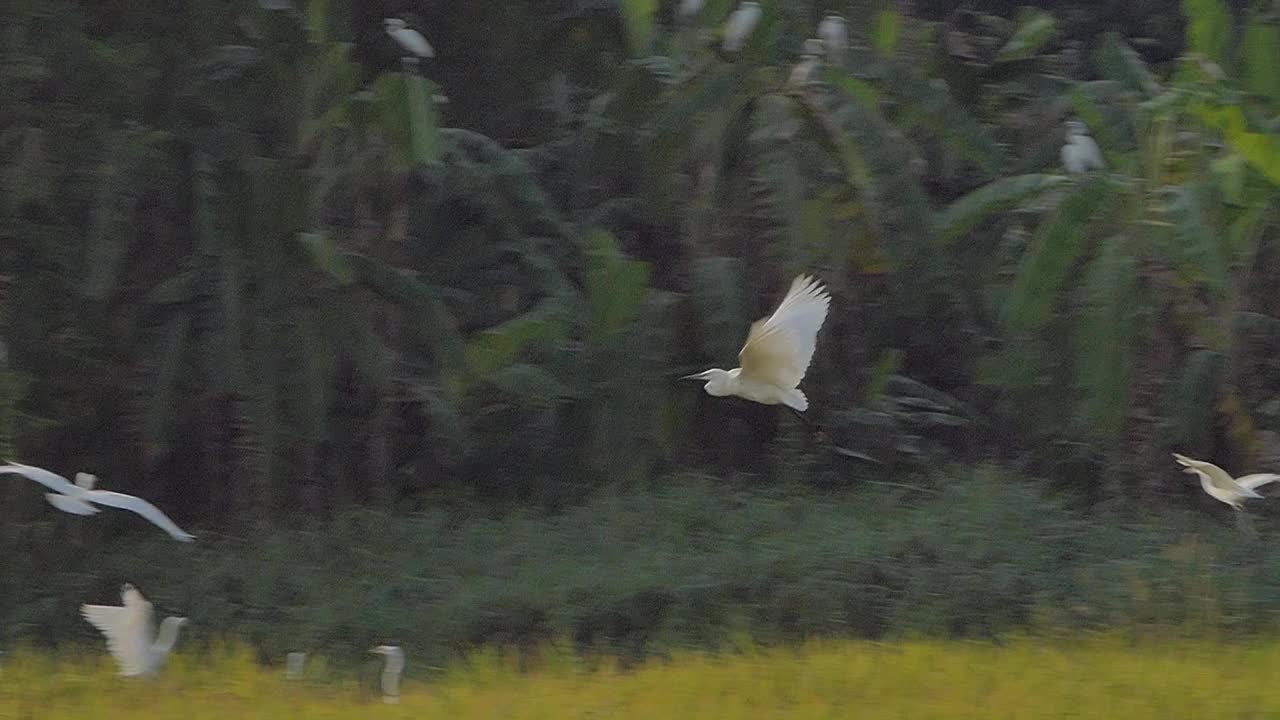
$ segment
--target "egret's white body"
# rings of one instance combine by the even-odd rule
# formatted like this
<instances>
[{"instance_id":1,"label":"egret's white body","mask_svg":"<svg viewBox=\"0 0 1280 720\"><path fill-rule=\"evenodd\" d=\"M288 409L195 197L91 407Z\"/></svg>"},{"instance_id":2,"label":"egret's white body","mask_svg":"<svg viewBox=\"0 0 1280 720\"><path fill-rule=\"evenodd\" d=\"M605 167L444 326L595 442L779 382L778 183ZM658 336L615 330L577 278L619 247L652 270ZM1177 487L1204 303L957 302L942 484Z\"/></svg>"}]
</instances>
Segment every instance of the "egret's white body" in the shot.
<instances>
[{"instance_id":1,"label":"egret's white body","mask_svg":"<svg viewBox=\"0 0 1280 720\"><path fill-rule=\"evenodd\" d=\"M828 311L830 296L815 279L802 275L795 278L788 292L773 314L754 323L739 356L741 367L730 370L712 369L683 378L705 381L704 391L716 397L733 395L764 404L784 404L802 413L808 406L807 398L797 387L807 371L816 347L816 338Z\"/></svg>"},{"instance_id":2,"label":"egret's white body","mask_svg":"<svg viewBox=\"0 0 1280 720\"><path fill-rule=\"evenodd\" d=\"M289 652L286 658L286 680L297 680L301 679L304 673L306 658L306 653L300 652Z\"/></svg>"},{"instance_id":3,"label":"egret's white body","mask_svg":"<svg viewBox=\"0 0 1280 720\"><path fill-rule=\"evenodd\" d=\"M154 505L138 497L121 493L93 489L97 477L87 473L77 473L75 484L65 478L45 469L16 463L0 464L0 474L19 474L39 483L56 492L44 495L49 503L60 510L68 513L85 516L98 513L100 509L96 505L114 507L131 511L163 529L176 539L183 542L192 542L195 538L181 529Z\"/></svg>"},{"instance_id":4,"label":"egret's white body","mask_svg":"<svg viewBox=\"0 0 1280 720\"><path fill-rule=\"evenodd\" d=\"M422 34L415 30L408 27L406 22L399 18L385 18L384 23L385 31L406 51L420 58L430 58L435 56L434 50Z\"/></svg>"},{"instance_id":5,"label":"egret's white body","mask_svg":"<svg viewBox=\"0 0 1280 720\"><path fill-rule=\"evenodd\" d=\"M1246 475L1235 479L1223 469L1209 462L1195 460L1173 452L1174 459L1185 468L1183 472L1197 475L1204 491L1213 498L1231 506L1236 510L1241 510L1245 499L1264 497L1255 489L1273 482L1280 481L1280 474L1264 473Z\"/></svg>"},{"instance_id":6,"label":"egret's white body","mask_svg":"<svg viewBox=\"0 0 1280 720\"><path fill-rule=\"evenodd\" d=\"M380 654L386 658L380 681L384 703L394 704L399 702L400 689L400 678L404 668L405 660L401 647L389 645L381 645L370 650L371 653Z\"/></svg>"},{"instance_id":7,"label":"egret's white body","mask_svg":"<svg viewBox=\"0 0 1280 720\"><path fill-rule=\"evenodd\" d=\"M679 15L682 19L689 20L697 16L702 10L705 4L705 0L681 0L678 11Z\"/></svg>"},{"instance_id":8,"label":"egret's white body","mask_svg":"<svg viewBox=\"0 0 1280 720\"><path fill-rule=\"evenodd\" d=\"M1105 163L1099 147L1093 139L1089 136L1083 123L1074 120L1067 122L1067 141L1061 150L1061 159L1064 167L1070 174L1081 174L1093 169L1105 169Z\"/></svg>"},{"instance_id":9,"label":"egret's white body","mask_svg":"<svg viewBox=\"0 0 1280 720\"><path fill-rule=\"evenodd\" d=\"M187 621L184 617L167 617L161 624L158 635L155 631L153 607L133 585L126 583L122 588L123 606L81 605L81 615L106 637L109 650L117 662L120 676L154 675L164 663L176 642L179 630Z\"/></svg>"},{"instance_id":10,"label":"egret's white body","mask_svg":"<svg viewBox=\"0 0 1280 720\"><path fill-rule=\"evenodd\" d=\"M789 77L789 84L796 87L802 87L816 80L817 72L821 64L823 55L825 51L822 41L816 38L809 38L804 44L800 62L793 67Z\"/></svg>"},{"instance_id":11,"label":"egret's white body","mask_svg":"<svg viewBox=\"0 0 1280 720\"><path fill-rule=\"evenodd\" d=\"M844 56L848 46L848 31L847 22L844 17L838 14L828 14L820 22L817 28L817 33L824 45L828 62L841 67L844 62Z\"/></svg>"},{"instance_id":12,"label":"egret's white body","mask_svg":"<svg viewBox=\"0 0 1280 720\"><path fill-rule=\"evenodd\" d=\"M724 29L722 44L722 49L726 52L736 52L740 50L759 22L763 13L760 3L752 0L744 0L730 15Z\"/></svg>"}]
</instances>

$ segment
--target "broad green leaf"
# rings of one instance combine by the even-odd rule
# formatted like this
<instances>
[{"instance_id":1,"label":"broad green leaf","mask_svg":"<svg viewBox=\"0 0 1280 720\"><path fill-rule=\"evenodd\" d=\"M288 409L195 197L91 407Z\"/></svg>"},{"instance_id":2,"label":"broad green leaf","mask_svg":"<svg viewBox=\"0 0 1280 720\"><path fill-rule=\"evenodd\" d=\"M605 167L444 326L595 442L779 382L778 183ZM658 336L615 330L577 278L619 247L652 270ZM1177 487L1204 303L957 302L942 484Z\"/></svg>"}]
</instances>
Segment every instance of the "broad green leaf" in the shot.
<instances>
[{"instance_id":1,"label":"broad green leaf","mask_svg":"<svg viewBox=\"0 0 1280 720\"><path fill-rule=\"evenodd\" d=\"M885 56L891 56L897 47L899 34L899 16L895 11L886 9L876 14L872 31L872 40L874 48Z\"/></svg>"},{"instance_id":2,"label":"broad green leaf","mask_svg":"<svg viewBox=\"0 0 1280 720\"><path fill-rule=\"evenodd\" d=\"M503 368L493 373L489 378L489 382L502 391L530 403L545 406L551 406L561 400L574 396L572 391L543 368L526 364L515 364Z\"/></svg>"},{"instance_id":3,"label":"broad green leaf","mask_svg":"<svg viewBox=\"0 0 1280 720\"><path fill-rule=\"evenodd\" d=\"M325 231L303 232L297 235L298 241L306 251L317 268L333 277L341 285L350 285L354 280L354 272L331 234Z\"/></svg>"},{"instance_id":4,"label":"broad green leaf","mask_svg":"<svg viewBox=\"0 0 1280 720\"><path fill-rule=\"evenodd\" d=\"M1142 95L1146 99L1157 97L1162 91L1159 83L1138 54L1128 45L1118 33L1108 31L1103 36L1094 58L1103 77L1117 81Z\"/></svg>"},{"instance_id":5,"label":"broad green leaf","mask_svg":"<svg viewBox=\"0 0 1280 720\"><path fill-rule=\"evenodd\" d=\"M657 0L620 0L619 4L627 34L629 51L632 57L638 57L646 55L649 51L655 16L658 4Z\"/></svg>"},{"instance_id":6,"label":"broad green leaf","mask_svg":"<svg viewBox=\"0 0 1280 720\"><path fill-rule=\"evenodd\" d=\"M1222 0L1182 0L1183 11L1188 19L1187 34L1190 47L1197 52L1201 53L1225 69L1229 67L1229 55L1231 40L1231 12Z\"/></svg>"},{"instance_id":7,"label":"broad green leaf","mask_svg":"<svg viewBox=\"0 0 1280 720\"><path fill-rule=\"evenodd\" d=\"M1008 296L1006 308L1006 321L1012 330L1031 333L1039 331L1048 321L1054 300L1073 268L1088 246L1087 227L1090 219L1115 192L1110 183L1103 178L1094 178L1066 197L1051 217L1042 223L1034 238Z\"/></svg>"},{"instance_id":8,"label":"broad green leaf","mask_svg":"<svg viewBox=\"0 0 1280 720\"><path fill-rule=\"evenodd\" d=\"M1274 111L1280 111L1280 59L1280 26L1276 25L1275 21L1267 22L1257 13L1251 13L1246 25L1242 39L1241 52L1245 85L1249 91L1270 99Z\"/></svg>"},{"instance_id":9,"label":"broad green leaf","mask_svg":"<svg viewBox=\"0 0 1280 720\"><path fill-rule=\"evenodd\" d=\"M1007 153L989 129L967 108L954 99L945 87L930 81L917 67L902 61L889 61L886 65L883 87L886 92L896 97L904 107L904 125L920 124L939 139L947 150L968 161L989 175L997 175L1007 166Z\"/></svg>"},{"instance_id":10,"label":"broad green leaf","mask_svg":"<svg viewBox=\"0 0 1280 720\"><path fill-rule=\"evenodd\" d=\"M1273 183L1280 184L1280 138L1271 133L1253 132L1248 127L1243 109L1237 105L1210 107L1202 105L1195 111L1204 121L1222 131L1228 144L1253 167L1265 176Z\"/></svg>"},{"instance_id":11,"label":"broad green leaf","mask_svg":"<svg viewBox=\"0 0 1280 720\"><path fill-rule=\"evenodd\" d=\"M383 128L391 140L405 168L412 168L434 161L439 158L442 151L433 100L435 86L427 79L413 73L388 73L379 77L374 88L379 117Z\"/></svg>"},{"instance_id":12,"label":"broad green leaf","mask_svg":"<svg viewBox=\"0 0 1280 720\"><path fill-rule=\"evenodd\" d=\"M649 267L647 263L631 259L622 252L612 235L603 229L595 228L588 233L588 247L589 267L587 273L587 286L592 318L591 332L599 341L609 338L626 329L639 314L648 293Z\"/></svg>"},{"instance_id":13,"label":"broad green leaf","mask_svg":"<svg viewBox=\"0 0 1280 720\"><path fill-rule=\"evenodd\" d=\"M833 66L824 64L820 70L820 75L823 81L837 87L851 97L855 98L869 107L879 107L881 102L881 93L875 86L840 69Z\"/></svg>"},{"instance_id":14,"label":"broad green leaf","mask_svg":"<svg viewBox=\"0 0 1280 720\"><path fill-rule=\"evenodd\" d=\"M467 367L477 377L482 378L514 362L528 345L535 342L553 343L563 338L568 330L552 302L548 303L495 327L484 330L469 341L464 351Z\"/></svg>"},{"instance_id":15,"label":"broad green leaf","mask_svg":"<svg viewBox=\"0 0 1280 720\"><path fill-rule=\"evenodd\" d=\"M999 63L1020 60L1036 55L1039 51L1052 37L1055 31L1055 19L1051 14L1036 8L1026 7L1021 9L1017 18L1017 26L1013 34L996 55L995 62Z\"/></svg>"},{"instance_id":16,"label":"broad green leaf","mask_svg":"<svg viewBox=\"0 0 1280 720\"><path fill-rule=\"evenodd\" d=\"M1137 317L1137 262L1127 248L1127 237L1115 236L1102 241L1100 251L1087 270L1084 283L1084 309L1077 319L1076 342L1081 354L1076 358L1076 383L1084 392L1084 401L1081 407L1083 429L1089 434L1109 440L1116 438L1123 427L1128 403L1128 381L1130 376Z\"/></svg>"},{"instance_id":17,"label":"broad green leaf","mask_svg":"<svg viewBox=\"0 0 1280 720\"><path fill-rule=\"evenodd\" d=\"M323 44L327 38L327 27L329 11L329 0L307 0L306 21L309 41L314 44Z\"/></svg>"},{"instance_id":18,"label":"broad green leaf","mask_svg":"<svg viewBox=\"0 0 1280 720\"><path fill-rule=\"evenodd\" d=\"M1196 181L1175 190L1169 210L1169 216L1173 219L1172 238L1175 244L1171 250L1173 265L1186 277L1197 282L1203 282L1220 297L1226 297L1230 284L1227 260L1224 256L1222 235L1213 225L1211 200L1200 182Z\"/></svg>"},{"instance_id":19,"label":"broad green leaf","mask_svg":"<svg viewBox=\"0 0 1280 720\"><path fill-rule=\"evenodd\" d=\"M940 239L946 240L958 237L966 233L988 218L1009 209L1016 207L1022 202L1037 196L1067 181L1067 177L1056 175L1030 174L1003 178L983 186L955 200L934 217L934 229Z\"/></svg>"}]
</instances>

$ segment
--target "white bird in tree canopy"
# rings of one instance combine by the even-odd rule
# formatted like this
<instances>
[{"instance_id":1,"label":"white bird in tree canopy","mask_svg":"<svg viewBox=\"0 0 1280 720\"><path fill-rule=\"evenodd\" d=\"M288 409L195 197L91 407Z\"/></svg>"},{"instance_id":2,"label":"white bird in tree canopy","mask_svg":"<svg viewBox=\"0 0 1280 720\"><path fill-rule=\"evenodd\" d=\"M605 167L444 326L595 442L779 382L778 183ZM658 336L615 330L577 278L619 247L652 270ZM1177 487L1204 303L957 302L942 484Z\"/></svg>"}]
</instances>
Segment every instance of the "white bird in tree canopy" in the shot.
<instances>
[{"instance_id":1,"label":"white bird in tree canopy","mask_svg":"<svg viewBox=\"0 0 1280 720\"><path fill-rule=\"evenodd\" d=\"M434 50L422 34L417 31L408 27L405 20L398 18L385 18L384 23L385 31L406 51L418 57L435 58Z\"/></svg>"},{"instance_id":2,"label":"white bird in tree canopy","mask_svg":"<svg viewBox=\"0 0 1280 720\"><path fill-rule=\"evenodd\" d=\"M96 505L114 507L134 512L167 532L180 542L191 542L196 538L180 528L154 505L138 497L121 493L93 489L97 477L87 473L77 473L74 484L62 476L41 468L11 462L0 466L0 474L18 474L43 485L56 492L45 494L48 502L64 512L84 516L97 514L100 510Z\"/></svg>"},{"instance_id":3,"label":"white bird in tree canopy","mask_svg":"<svg viewBox=\"0 0 1280 720\"><path fill-rule=\"evenodd\" d=\"M806 372L815 350L817 335L826 317L831 297L822 285L809 276L802 275L795 278L788 292L773 314L754 323L739 356L741 367L730 370L711 369L681 378L705 381L705 392L716 397L733 395L764 404L783 404L803 413L808 407L807 397L798 387Z\"/></svg>"},{"instance_id":4,"label":"white bird in tree canopy","mask_svg":"<svg viewBox=\"0 0 1280 720\"><path fill-rule=\"evenodd\" d=\"M763 13L760 3L752 0L747 0L731 13L725 25L722 42L722 50L726 52L739 52L756 27L762 17Z\"/></svg>"},{"instance_id":5,"label":"white bird in tree canopy","mask_svg":"<svg viewBox=\"0 0 1280 720\"><path fill-rule=\"evenodd\" d=\"M123 606L81 605L81 615L106 637L109 650L117 662L120 676L153 675L159 670L175 645L179 630L188 620L182 617L167 617L161 624L158 635L155 631L153 607L132 584L127 583L122 586Z\"/></svg>"},{"instance_id":6,"label":"white bird in tree canopy","mask_svg":"<svg viewBox=\"0 0 1280 720\"><path fill-rule=\"evenodd\" d=\"M1067 140L1060 152L1062 162L1066 170L1072 174L1082 174L1092 169L1105 170L1105 163L1098 145L1088 133L1085 125L1081 121L1071 120L1066 123L1067 131Z\"/></svg>"}]
</instances>

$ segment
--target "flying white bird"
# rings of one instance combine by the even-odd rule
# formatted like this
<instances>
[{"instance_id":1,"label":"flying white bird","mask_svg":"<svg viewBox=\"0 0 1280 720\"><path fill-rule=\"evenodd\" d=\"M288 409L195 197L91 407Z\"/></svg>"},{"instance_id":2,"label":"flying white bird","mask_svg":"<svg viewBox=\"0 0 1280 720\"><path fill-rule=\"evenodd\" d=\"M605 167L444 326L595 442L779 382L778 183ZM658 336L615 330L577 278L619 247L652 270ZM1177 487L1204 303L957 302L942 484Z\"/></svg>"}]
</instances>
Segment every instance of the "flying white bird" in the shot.
<instances>
[{"instance_id":1,"label":"flying white bird","mask_svg":"<svg viewBox=\"0 0 1280 720\"><path fill-rule=\"evenodd\" d=\"M183 542L192 542L195 538L181 529L154 505L138 497L121 493L92 489L97 478L89 473L78 472L74 484L56 473L36 467L15 463L0 465L0 474L20 474L55 491L44 495L49 503L64 512L85 516L101 512L95 505L114 507L131 511L163 529L176 539Z\"/></svg>"},{"instance_id":2,"label":"flying white bird","mask_svg":"<svg viewBox=\"0 0 1280 720\"><path fill-rule=\"evenodd\" d=\"M81 605L81 615L106 637L109 650L117 662L120 676L154 675L163 664L176 642L179 630L188 620L183 617L167 617L162 621L158 634L154 631L154 618L153 607L132 584L127 583L122 586L123 606Z\"/></svg>"},{"instance_id":3,"label":"flying white bird","mask_svg":"<svg viewBox=\"0 0 1280 720\"><path fill-rule=\"evenodd\" d=\"M303 676L306 659L306 653L300 652L291 652L287 654L286 663L286 680L299 680Z\"/></svg>"},{"instance_id":4,"label":"flying white bird","mask_svg":"<svg viewBox=\"0 0 1280 720\"><path fill-rule=\"evenodd\" d=\"M1098 145L1088 134L1084 124L1075 120L1066 122L1067 132L1067 141L1061 149L1061 160L1066 170L1072 174L1081 174L1093 169L1105 169L1105 163Z\"/></svg>"},{"instance_id":5,"label":"flying white bird","mask_svg":"<svg viewBox=\"0 0 1280 720\"><path fill-rule=\"evenodd\" d=\"M722 43L722 50L726 52L736 52L740 50L759 22L763 13L760 3L752 0L745 0L729 16L724 29Z\"/></svg>"},{"instance_id":6,"label":"flying white bird","mask_svg":"<svg viewBox=\"0 0 1280 720\"><path fill-rule=\"evenodd\" d=\"M1192 459L1177 453L1172 453L1175 460L1184 467L1183 473L1198 475L1203 489L1207 494L1239 511L1243 509L1244 499L1264 497L1255 490L1259 487L1280 480L1280 474L1267 473L1246 475L1239 478L1234 478L1221 468L1211 463Z\"/></svg>"},{"instance_id":7,"label":"flying white bird","mask_svg":"<svg viewBox=\"0 0 1280 720\"><path fill-rule=\"evenodd\" d=\"M808 406L807 397L797 387L807 371L816 347L816 338L827 314L830 296L815 279L802 275L795 278L787 294L772 315L757 321L751 326L747 340L739 354L741 367L730 370L712 369L682 378L705 381L705 392L716 397L733 395L764 404L784 404L798 411L805 411Z\"/></svg>"},{"instance_id":8,"label":"flying white bird","mask_svg":"<svg viewBox=\"0 0 1280 720\"><path fill-rule=\"evenodd\" d=\"M843 16L838 14L828 14L820 22L817 28L817 34L825 46L827 59L831 63L838 66L843 66L845 52L848 46L848 33L847 22Z\"/></svg>"},{"instance_id":9,"label":"flying white bird","mask_svg":"<svg viewBox=\"0 0 1280 720\"><path fill-rule=\"evenodd\" d=\"M384 23L385 31L406 51L420 58L430 58L435 56L433 49L423 35L417 31L407 27L407 23L401 18L385 18Z\"/></svg>"},{"instance_id":10,"label":"flying white bird","mask_svg":"<svg viewBox=\"0 0 1280 720\"><path fill-rule=\"evenodd\" d=\"M380 645L370 650L371 653L384 655L385 663L381 678L381 685L384 703L395 704L399 702L400 690L400 678L405 664L404 653L400 647L389 645Z\"/></svg>"}]
</instances>

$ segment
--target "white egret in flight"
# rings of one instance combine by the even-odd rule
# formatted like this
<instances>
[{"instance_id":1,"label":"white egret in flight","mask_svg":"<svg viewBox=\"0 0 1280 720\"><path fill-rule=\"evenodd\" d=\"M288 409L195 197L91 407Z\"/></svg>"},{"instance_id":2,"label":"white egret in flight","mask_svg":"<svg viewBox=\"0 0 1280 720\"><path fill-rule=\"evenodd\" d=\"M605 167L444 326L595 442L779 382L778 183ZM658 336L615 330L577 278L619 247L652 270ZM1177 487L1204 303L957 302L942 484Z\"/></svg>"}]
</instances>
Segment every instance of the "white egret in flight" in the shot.
<instances>
[{"instance_id":1,"label":"white egret in flight","mask_svg":"<svg viewBox=\"0 0 1280 720\"><path fill-rule=\"evenodd\" d=\"M1071 120L1066 123L1067 131L1067 141L1062 148L1060 153L1062 162L1068 173L1075 174L1081 174L1093 169L1105 169L1105 163L1098 145L1088 134L1085 126L1081 121Z\"/></svg>"},{"instance_id":2,"label":"white egret in flight","mask_svg":"<svg viewBox=\"0 0 1280 720\"><path fill-rule=\"evenodd\" d=\"M78 472L74 484L56 473L36 467L15 463L0 465L0 474L19 474L39 483L54 491L45 495L49 503L64 512L85 516L101 512L97 505L120 508L134 512L167 532L176 539L183 542L192 542L195 538L181 529L162 512L149 502L138 497L121 493L92 489L97 479L94 475Z\"/></svg>"},{"instance_id":3,"label":"white egret in flight","mask_svg":"<svg viewBox=\"0 0 1280 720\"><path fill-rule=\"evenodd\" d=\"M399 702L400 690L400 678L405 664L404 653L400 647L391 645L380 645L370 650L371 653L383 655L385 659L385 664L381 676L381 685L384 703L395 704Z\"/></svg>"},{"instance_id":4,"label":"white egret in flight","mask_svg":"<svg viewBox=\"0 0 1280 720\"><path fill-rule=\"evenodd\" d=\"M106 637L109 650L117 662L120 676L154 675L164 663L175 644L179 630L188 620L183 617L168 617L164 619L157 634L154 629L153 607L132 584L127 583L122 586L123 606L81 605L81 614Z\"/></svg>"},{"instance_id":5,"label":"white egret in flight","mask_svg":"<svg viewBox=\"0 0 1280 720\"><path fill-rule=\"evenodd\" d=\"M1244 499L1264 497L1256 491L1257 488L1273 482L1280 481L1280 474L1267 473L1246 475L1239 478L1234 478L1221 468L1212 463L1192 459L1174 452L1175 461L1184 466L1184 473L1197 475L1205 492L1213 498L1231 506L1238 511L1242 510Z\"/></svg>"},{"instance_id":6,"label":"white egret in flight","mask_svg":"<svg viewBox=\"0 0 1280 720\"><path fill-rule=\"evenodd\" d=\"M824 44L828 61L837 66L843 66L845 52L848 46L848 33L847 22L843 16L838 14L828 14L820 22L817 29L818 36Z\"/></svg>"},{"instance_id":7,"label":"white egret in flight","mask_svg":"<svg viewBox=\"0 0 1280 720\"><path fill-rule=\"evenodd\" d=\"M736 52L740 50L759 22L763 13L760 3L752 0L745 0L729 16L724 29L722 43L722 50L726 52Z\"/></svg>"},{"instance_id":8,"label":"white egret in flight","mask_svg":"<svg viewBox=\"0 0 1280 720\"><path fill-rule=\"evenodd\" d=\"M733 395L764 404L783 404L803 413L808 407L807 397L797 387L805 374L815 351L817 334L825 319L831 297L815 279L802 275L795 278L787 294L772 315L757 321L751 326L747 340L739 354L741 367L730 370L712 369L682 378L705 381L705 391L714 397Z\"/></svg>"},{"instance_id":9,"label":"white egret in flight","mask_svg":"<svg viewBox=\"0 0 1280 720\"><path fill-rule=\"evenodd\" d=\"M408 27L406 22L399 18L385 18L384 23L385 31L406 51L420 58L430 58L435 56L433 49L422 34L415 30Z\"/></svg>"}]
</instances>

